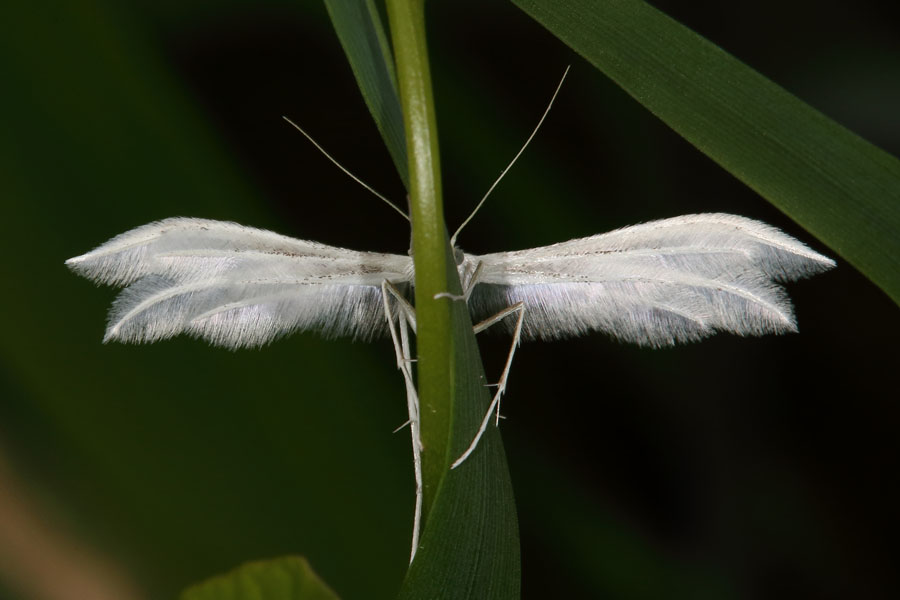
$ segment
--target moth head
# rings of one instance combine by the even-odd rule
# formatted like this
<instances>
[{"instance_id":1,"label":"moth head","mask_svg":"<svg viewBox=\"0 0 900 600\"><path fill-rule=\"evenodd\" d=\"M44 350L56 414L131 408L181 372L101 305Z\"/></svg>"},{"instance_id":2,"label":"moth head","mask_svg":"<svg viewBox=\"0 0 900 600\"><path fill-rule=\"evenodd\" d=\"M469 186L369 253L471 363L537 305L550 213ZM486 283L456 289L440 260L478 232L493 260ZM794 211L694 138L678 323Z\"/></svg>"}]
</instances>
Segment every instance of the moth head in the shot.
<instances>
[{"instance_id":1,"label":"moth head","mask_svg":"<svg viewBox=\"0 0 900 600\"><path fill-rule=\"evenodd\" d=\"M465 257L465 253L458 247L454 246L453 249L454 260L457 267L463 264Z\"/></svg>"}]
</instances>

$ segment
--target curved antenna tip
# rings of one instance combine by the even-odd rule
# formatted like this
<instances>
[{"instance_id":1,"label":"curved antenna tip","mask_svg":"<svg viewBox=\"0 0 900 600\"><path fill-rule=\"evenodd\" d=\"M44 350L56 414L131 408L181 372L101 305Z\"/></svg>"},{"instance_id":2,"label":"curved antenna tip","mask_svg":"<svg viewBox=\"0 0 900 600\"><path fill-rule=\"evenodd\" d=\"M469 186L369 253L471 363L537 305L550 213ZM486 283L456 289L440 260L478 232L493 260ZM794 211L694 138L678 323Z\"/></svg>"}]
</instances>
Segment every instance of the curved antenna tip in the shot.
<instances>
[{"instance_id":1,"label":"curved antenna tip","mask_svg":"<svg viewBox=\"0 0 900 600\"><path fill-rule=\"evenodd\" d=\"M563 74L545 110L534 129L518 152L510 162L503 170L495 181L488 190L472 212L463 222L452 236L450 242L452 247L456 247L456 241L458 236L463 229L471 220L479 210L492 192L523 153L538 131L549 113L560 91L570 69L572 65L567 65Z\"/></svg>"}]
</instances>

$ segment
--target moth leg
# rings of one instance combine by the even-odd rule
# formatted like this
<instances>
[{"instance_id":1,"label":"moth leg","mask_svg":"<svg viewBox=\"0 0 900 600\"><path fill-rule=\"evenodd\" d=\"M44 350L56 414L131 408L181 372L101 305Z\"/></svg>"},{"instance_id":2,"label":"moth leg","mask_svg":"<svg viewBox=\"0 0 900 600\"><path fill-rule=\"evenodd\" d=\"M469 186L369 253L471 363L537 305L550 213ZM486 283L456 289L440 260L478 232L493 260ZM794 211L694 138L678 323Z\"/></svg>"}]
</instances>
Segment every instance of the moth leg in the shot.
<instances>
[{"instance_id":1,"label":"moth leg","mask_svg":"<svg viewBox=\"0 0 900 600\"><path fill-rule=\"evenodd\" d=\"M398 428L398 430L406 425L415 422L417 427L419 422L419 405L415 386L412 379L411 364L416 361L411 356L408 328L411 327L414 334L416 330L415 311L414 307L408 302L394 285L385 279L382 285L384 308L397 358L398 368L402 372L407 386L408 398L414 398L414 402L408 403L410 408L409 413L410 419ZM397 300L401 310L398 312L399 330L399 341L388 299L388 295L392 296ZM422 449L421 440L417 437L418 448Z\"/></svg>"},{"instance_id":2,"label":"moth leg","mask_svg":"<svg viewBox=\"0 0 900 600\"><path fill-rule=\"evenodd\" d=\"M415 309L403 295L397 287L388 280L384 280L382 284L383 299L387 302L386 298L388 294L396 300L401 311L405 313L407 321L411 327L414 334L417 330L416 323L416 313Z\"/></svg>"},{"instance_id":3,"label":"moth leg","mask_svg":"<svg viewBox=\"0 0 900 600\"><path fill-rule=\"evenodd\" d=\"M479 428L473 440L463 454L451 465L451 470L462 464L475 449L490 422L492 415L496 414L495 424L499 424L500 412L500 398L505 391L512 362L515 352L520 340L524 320L525 310L524 303L520 302L505 309L474 326L474 333L479 333L517 312L517 317L510 349L506 362L491 403Z\"/></svg>"},{"instance_id":4,"label":"moth leg","mask_svg":"<svg viewBox=\"0 0 900 600\"><path fill-rule=\"evenodd\" d=\"M423 498L423 486L421 457L422 447L420 432L419 402L411 371L411 354L409 340L409 327L414 327L414 321L409 321L409 314L415 315L413 309L394 286L386 280L382 284L382 296L385 314L396 355L398 368L402 373L406 388L407 404L413 451L416 498L410 560L410 564L415 556L419 541ZM400 307L398 314L399 336L390 305L389 295L397 299ZM403 304L405 301L408 309L413 312L408 313Z\"/></svg>"},{"instance_id":5,"label":"moth leg","mask_svg":"<svg viewBox=\"0 0 900 600\"><path fill-rule=\"evenodd\" d=\"M467 303L477 282L480 277L483 266L482 261L479 261L474 269L471 273L465 272L462 284L463 290L463 294L459 295L452 294L448 292L442 292L434 295L434 299L444 298L448 298L452 300L462 300Z\"/></svg>"},{"instance_id":6,"label":"moth leg","mask_svg":"<svg viewBox=\"0 0 900 600\"><path fill-rule=\"evenodd\" d=\"M520 302L501 311L495 315L475 325L473 329L475 334L480 333L495 324L500 322L507 317L513 314L517 313L516 321L511 346L500 379L497 384L498 388L496 395L498 398L497 415L496 424L499 424L499 397L505 391L511 366L516 349L520 341L524 319L525 311L524 303Z\"/></svg>"},{"instance_id":7,"label":"moth leg","mask_svg":"<svg viewBox=\"0 0 900 600\"><path fill-rule=\"evenodd\" d=\"M410 419L408 419L400 425L394 430L393 429L392 433L397 433L407 426L411 423Z\"/></svg>"},{"instance_id":8,"label":"moth leg","mask_svg":"<svg viewBox=\"0 0 900 600\"><path fill-rule=\"evenodd\" d=\"M473 271L465 277L465 281L463 283L463 297L467 303L477 282L480 278L483 267L483 261L479 261Z\"/></svg>"},{"instance_id":9,"label":"moth leg","mask_svg":"<svg viewBox=\"0 0 900 600\"><path fill-rule=\"evenodd\" d=\"M419 401L416 388L412 381L411 370L412 361L409 340L407 314L401 311L399 314L402 355L405 361L404 378L407 391L407 401L413 451L415 482L415 492L416 496L410 558L410 564L413 560L419 543L423 505L423 486L422 463L421 455L423 448L420 431Z\"/></svg>"}]
</instances>

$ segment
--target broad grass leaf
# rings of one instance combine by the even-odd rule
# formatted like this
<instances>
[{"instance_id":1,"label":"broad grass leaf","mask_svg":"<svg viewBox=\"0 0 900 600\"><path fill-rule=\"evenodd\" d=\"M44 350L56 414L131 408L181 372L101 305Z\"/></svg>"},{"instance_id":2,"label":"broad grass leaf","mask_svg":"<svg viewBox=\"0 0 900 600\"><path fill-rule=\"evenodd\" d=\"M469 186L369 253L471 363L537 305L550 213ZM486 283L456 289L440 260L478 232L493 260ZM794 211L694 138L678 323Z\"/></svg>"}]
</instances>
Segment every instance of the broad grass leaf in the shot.
<instances>
[{"instance_id":1,"label":"broad grass leaf","mask_svg":"<svg viewBox=\"0 0 900 600\"><path fill-rule=\"evenodd\" d=\"M512 0L516 4L617 83L632 96L691 143L831 247L900 303L900 161L869 143L827 117L699 35L641 0Z\"/></svg>"}]
</instances>

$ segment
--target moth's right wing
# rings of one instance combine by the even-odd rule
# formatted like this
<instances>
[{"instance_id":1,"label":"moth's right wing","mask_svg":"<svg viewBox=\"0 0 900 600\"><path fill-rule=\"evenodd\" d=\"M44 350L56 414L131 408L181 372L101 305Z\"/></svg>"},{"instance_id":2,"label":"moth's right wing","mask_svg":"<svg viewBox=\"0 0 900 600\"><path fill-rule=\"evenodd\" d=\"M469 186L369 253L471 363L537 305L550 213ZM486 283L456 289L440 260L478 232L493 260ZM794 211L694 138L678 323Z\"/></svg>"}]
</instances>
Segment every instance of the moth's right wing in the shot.
<instances>
[{"instance_id":1,"label":"moth's right wing","mask_svg":"<svg viewBox=\"0 0 900 600\"><path fill-rule=\"evenodd\" d=\"M469 257L470 262L482 262L482 270L469 304L476 318L483 318L517 302L525 303L524 337L551 339L578 335L592 330L603 331L623 341L656 347L700 339L721 330L745 336L796 330L791 303L779 282L802 278L831 268L836 263L773 227L757 221L728 214L699 214L660 220L540 248Z\"/></svg>"},{"instance_id":2,"label":"moth's right wing","mask_svg":"<svg viewBox=\"0 0 900 600\"><path fill-rule=\"evenodd\" d=\"M257 347L296 330L312 330L328 336L347 335L367 339L386 331L381 286L385 279L400 285L411 282L413 270L409 256L355 251L297 239L233 223L190 218L172 218L135 228L116 237L87 254L65 261L72 270L97 282L126 287L112 305L104 341L149 342L185 333L228 348Z\"/></svg>"}]
</instances>

